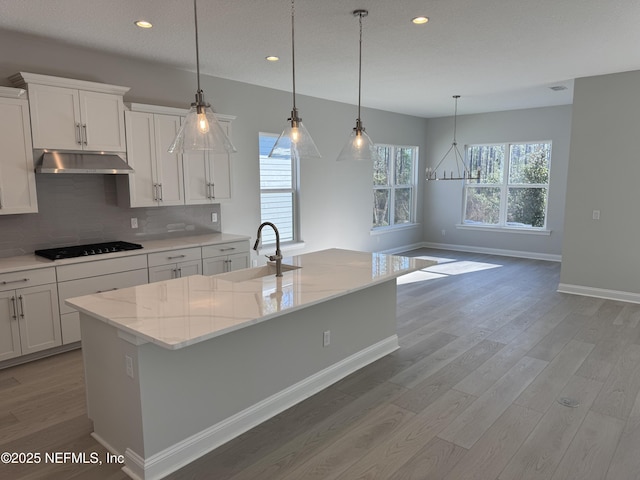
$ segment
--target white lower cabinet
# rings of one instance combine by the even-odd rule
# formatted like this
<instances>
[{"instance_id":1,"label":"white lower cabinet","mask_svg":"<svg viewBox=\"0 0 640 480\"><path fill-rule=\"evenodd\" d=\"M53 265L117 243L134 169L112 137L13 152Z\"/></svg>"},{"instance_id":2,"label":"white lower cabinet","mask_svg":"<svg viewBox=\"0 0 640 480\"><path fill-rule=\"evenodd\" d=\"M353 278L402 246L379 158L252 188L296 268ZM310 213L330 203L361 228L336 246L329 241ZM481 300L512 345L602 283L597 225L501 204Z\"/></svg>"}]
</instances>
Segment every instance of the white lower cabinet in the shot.
<instances>
[{"instance_id":1,"label":"white lower cabinet","mask_svg":"<svg viewBox=\"0 0 640 480\"><path fill-rule=\"evenodd\" d=\"M197 247L193 248L180 249L163 252L154 253L148 255L149 271L149 281L153 282L167 280L201 274L202 270L201 253L201 249Z\"/></svg>"},{"instance_id":2,"label":"white lower cabinet","mask_svg":"<svg viewBox=\"0 0 640 480\"><path fill-rule=\"evenodd\" d=\"M203 275L212 275L224 273L249 267L249 245L248 240L202 247L203 267Z\"/></svg>"},{"instance_id":3,"label":"white lower cabinet","mask_svg":"<svg viewBox=\"0 0 640 480\"><path fill-rule=\"evenodd\" d=\"M0 275L0 361L23 355L29 354L61 345L61 332L57 290L55 282L55 272L53 268L48 268Z\"/></svg>"},{"instance_id":4,"label":"white lower cabinet","mask_svg":"<svg viewBox=\"0 0 640 480\"><path fill-rule=\"evenodd\" d=\"M65 300L69 298L85 295L104 292L148 283L147 255L137 255L126 257L68 265L57 267L58 275L59 308L61 313L60 320L62 332L62 344L69 344L80 340L79 315L76 310L66 305Z\"/></svg>"}]
</instances>

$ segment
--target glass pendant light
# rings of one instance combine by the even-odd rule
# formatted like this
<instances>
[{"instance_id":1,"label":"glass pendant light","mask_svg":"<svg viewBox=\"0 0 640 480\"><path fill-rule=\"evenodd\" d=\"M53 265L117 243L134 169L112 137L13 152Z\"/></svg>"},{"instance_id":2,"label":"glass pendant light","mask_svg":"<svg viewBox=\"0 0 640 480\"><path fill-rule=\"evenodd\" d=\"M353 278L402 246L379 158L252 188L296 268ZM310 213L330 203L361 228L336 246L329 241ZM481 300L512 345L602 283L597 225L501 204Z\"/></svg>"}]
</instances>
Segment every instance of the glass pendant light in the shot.
<instances>
[{"instance_id":1,"label":"glass pendant light","mask_svg":"<svg viewBox=\"0 0 640 480\"><path fill-rule=\"evenodd\" d=\"M321 156L312 138L299 117L296 105L295 72L295 38L294 21L295 13L294 0L291 0L291 28L292 50L293 103L290 119L288 118L284 128L269 154L269 157L286 156L290 154L292 158L311 157L320 158Z\"/></svg>"},{"instance_id":2,"label":"glass pendant light","mask_svg":"<svg viewBox=\"0 0 640 480\"><path fill-rule=\"evenodd\" d=\"M198 21L196 0L194 0L195 33L197 80L197 91L195 95L195 101L192 105L175 139L169 148L169 153L187 153L197 151L210 151L216 153L232 153L237 151L225 133L215 115L210 104L205 101L203 91L200 86L199 48L198 39Z\"/></svg>"},{"instance_id":3,"label":"glass pendant light","mask_svg":"<svg viewBox=\"0 0 640 480\"><path fill-rule=\"evenodd\" d=\"M358 116L356 120L356 125L351 134L346 144L337 158L338 161L355 160L363 160L370 161L374 159L377 155L374 143L366 132L361 120L361 105L362 51L362 18L368 15L368 10L354 10L353 15L359 18L360 37L359 42L359 74L358 97Z\"/></svg>"}]
</instances>

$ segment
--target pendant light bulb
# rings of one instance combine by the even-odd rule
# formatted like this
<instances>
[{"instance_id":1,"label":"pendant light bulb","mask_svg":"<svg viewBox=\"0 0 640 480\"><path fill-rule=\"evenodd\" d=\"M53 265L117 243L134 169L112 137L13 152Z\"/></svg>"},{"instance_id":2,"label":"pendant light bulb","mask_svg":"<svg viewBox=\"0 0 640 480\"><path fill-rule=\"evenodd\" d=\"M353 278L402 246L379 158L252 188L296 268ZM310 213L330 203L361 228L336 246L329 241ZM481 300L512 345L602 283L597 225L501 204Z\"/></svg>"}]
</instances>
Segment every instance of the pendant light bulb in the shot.
<instances>
[{"instance_id":1,"label":"pendant light bulb","mask_svg":"<svg viewBox=\"0 0 640 480\"><path fill-rule=\"evenodd\" d=\"M209 103L205 101L203 92L200 86L199 50L198 37L198 21L196 0L194 0L195 37L196 53L197 81L197 90L195 99L168 151L172 153L187 153L199 151L209 151L215 153L232 153L236 150L217 119Z\"/></svg>"},{"instance_id":2,"label":"pendant light bulb","mask_svg":"<svg viewBox=\"0 0 640 480\"><path fill-rule=\"evenodd\" d=\"M346 144L340 153L337 159L339 161L347 161L354 160L371 161L377 158L377 151L373 142L366 132L362 124L360 115L361 109L362 47L362 18L368 15L368 10L355 10L352 15L358 17L359 21L360 36L359 41L359 73L358 96L358 116L356 120L356 126L353 130Z\"/></svg>"},{"instance_id":3,"label":"pendant light bulb","mask_svg":"<svg viewBox=\"0 0 640 480\"><path fill-rule=\"evenodd\" d=\"M208 121L206 117L206 114L203 109L200 109L199 113L197 115L198 123L197 121L198 127L198 129L200 133L205 134L209 132L209 125Z\"/></svg>"},{"instance_id":4,"label":"pendant light bulb","mask_svg":"<svg viewBox=\"0 0 640 480\"><path fill-rule=\"evenodd\" d=\"M303 124L297 110L296 105L295 68L295 34L294 25L295 11L294 0L291 0L291 30L292 52L292 80L293 106L290 118L288 118L284 128L277 140L268 156L271 157L290 157L298 160L303 157L322 158L311 136Z\"/></svg>"}]
</instances>

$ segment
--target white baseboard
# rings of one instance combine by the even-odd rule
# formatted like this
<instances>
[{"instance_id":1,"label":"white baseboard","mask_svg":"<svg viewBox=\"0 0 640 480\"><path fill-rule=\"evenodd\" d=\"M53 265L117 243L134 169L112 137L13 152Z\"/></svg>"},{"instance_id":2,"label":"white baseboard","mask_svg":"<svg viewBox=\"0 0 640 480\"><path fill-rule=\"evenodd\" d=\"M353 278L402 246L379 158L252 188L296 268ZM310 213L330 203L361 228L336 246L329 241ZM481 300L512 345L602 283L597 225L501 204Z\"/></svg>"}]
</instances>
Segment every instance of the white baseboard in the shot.
<instances>
[{"instance_id":1,"label":"white baseboard","mask_svg":"<svg viewBox=\"0 0 640 480\"><path fill-rule=\"evenodd\" d=\"M130 449L126 450L124 472L135 480L153 480L160 479L186 465L205 454L316 393L365 366L391 353L399 348L397 335L393 335L350 356L226 419L147 458L142 457Z\"/></svg>"},{"instance_id":2,"label":"white baseboard","mask_svg":"<svg viewBox=\"0 0 640 480\"><path fill-rule=\"evenodd\" d=\"M419 243L415 243L413 244L400 247L396 247L391 249L384 250L379 253L390 254L395 254L417 249L422 247L424 243L420 242Z\"/></svg>"},{"instance_id":3,"label":"white baseboard","mask_svg":"<svg viewBox=\"0 0 640 480\"><path fill-rule=\"evenodd\" d=\"M557 290L558 292L572 294L615 300L633 303L640 303L640 294L631 292L618 291L584 286L560 283Z\"/></svg>"},{"instance_id":4,"label":"white baseboard","mask_svg":"<svg viewBox=\"0 0 640 480\"><path fill-rule=\"evenodd\" d=\"M550 261L561 262L563 256L555 254L551 254L501 249L463 245L435 243L431 242L422 242L421 247L430 248L457 251L505 256Z\"/></svg>"}]
</instances>

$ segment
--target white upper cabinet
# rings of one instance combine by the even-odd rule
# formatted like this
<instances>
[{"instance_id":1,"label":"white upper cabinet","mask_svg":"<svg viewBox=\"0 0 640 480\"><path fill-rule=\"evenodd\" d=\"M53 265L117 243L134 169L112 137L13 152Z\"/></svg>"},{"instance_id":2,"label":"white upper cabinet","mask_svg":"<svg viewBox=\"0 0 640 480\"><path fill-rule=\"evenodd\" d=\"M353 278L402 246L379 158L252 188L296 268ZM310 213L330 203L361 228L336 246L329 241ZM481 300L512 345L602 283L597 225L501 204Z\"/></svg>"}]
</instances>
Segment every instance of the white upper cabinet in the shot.
<instances>
[{"instance_id":1,"label":"white upper cabinet","mask_svg":"<svg viewBox=\"0 0 640 480\"><path fill-rule=\"evenodd\" d=\"M207 151L183 155L185 186L185 204L203 204L214 203L231 198L231 176L230 172L231 154L215 154ZM231 139L230 123L235 117L216 114L226 135Z\"/></svg>"},{"instance_id":2,"label":"white upper cabinet","mask_svg":"<svg viewBox=\"0 0 640 480\"><path fill-rule=\"evenodd\" d=\"M0 144L3 148L0 152L0 215L7 214L13 214L34 213L38 211L37 203L35 178L28 103L24 95L24 90L4 87L0 87Z\"/></svg>"},{"instance_id":3,"label":"white upper cabinet","mask_svg":"<svg viewBox=\"0 0 640 480\"><path fill-rule=\"evenodd\" d=\"M29 94L33 147L39 149L80 150L114 152L126 152L123 96L130 88L22 72L10 78L17 86L26 86Z\"/></svg>"},{"instance_id":4,"label":"white upper cabinet","mask_svg":"<svg viewBox=\"0 0 640 480\"><path fill-rule=\"evenodd\" d=\"M127 156L129 164L135 172L117 179L119 200L121 204L132 207L184 205L184 198L182 156L178 154L170 154L168 150L180 127L181 118L179 114L143 112L145 105L132 104L129 111L125 112ZM146 109L152 109L149 105Z\"/></svg>"}]
</instances>

